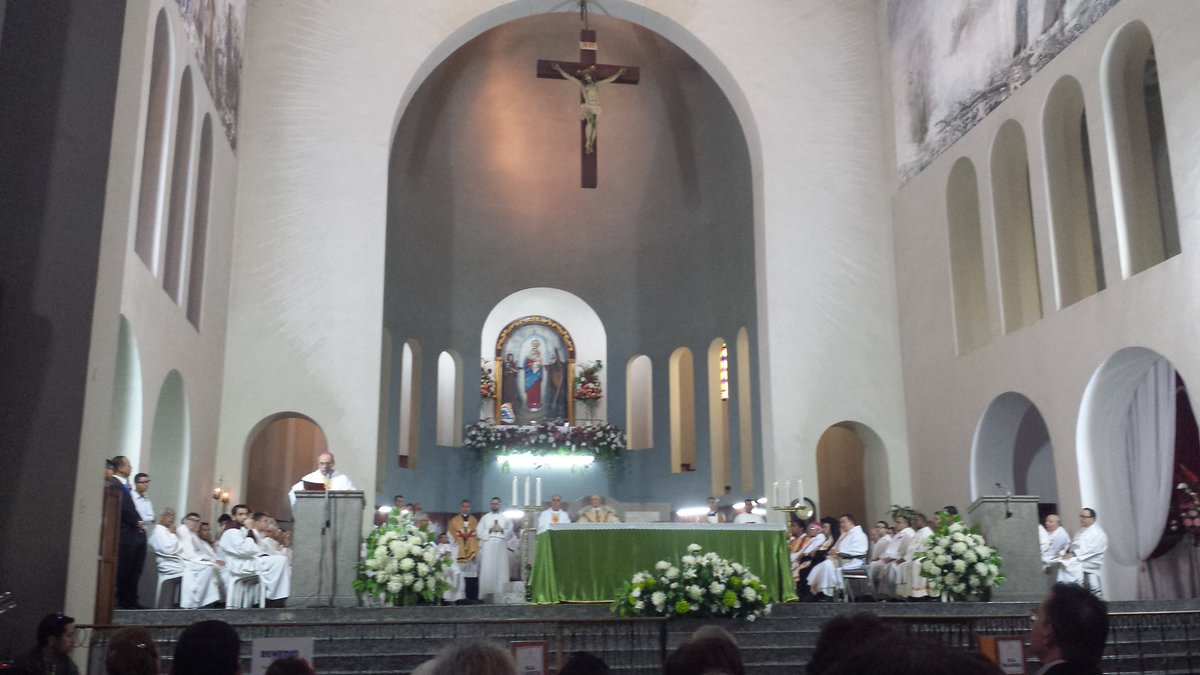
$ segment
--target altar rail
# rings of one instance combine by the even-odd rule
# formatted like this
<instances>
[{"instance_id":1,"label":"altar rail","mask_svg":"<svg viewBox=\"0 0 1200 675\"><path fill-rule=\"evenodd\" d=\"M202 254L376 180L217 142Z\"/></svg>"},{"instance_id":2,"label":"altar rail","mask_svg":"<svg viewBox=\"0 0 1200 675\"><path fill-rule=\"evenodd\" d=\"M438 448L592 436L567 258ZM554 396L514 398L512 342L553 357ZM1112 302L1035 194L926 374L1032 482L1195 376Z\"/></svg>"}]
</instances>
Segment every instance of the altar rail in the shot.
<instances>
[{"instance_id":1,"label":"altar rail","mask_svg":"<svg viewBox=\"0 0 1200 675\"><path fill-rule=\"evenodd\" d=\"M1104 673L1200 673L1200 611L1148 611L1144 612L1111 612L1109 636L1101 668ZM1029 613L1017 615L953 617L931 615L889 616L880 617L886 621L900 626L910 634L942 641L957 647L976 650L979 636L1028 636L1031 624ZM1038 666L1026 644L1026 653L1030 658L1028 672L1036 672Z\"/></svg>"},{"instance_id":2,"label":"altar rail","mask_svg":"<svg viewBox=\"0 0 1200 675\"><path fill-rule=\"evenodd\" d=\"M433 657L452 641L466 639L486 639L506 646L509 641L544 641L548 642L550 672L556 672L573 651L586 651L599 656L615 670L636 675L655 675L660 672L667 648L667 620L662 618L632 619L538 620L510 619L455 621L294 622L275 624L249 623L231 623L241 639L242 672L250 673L251 642L256 638L283 637L314 637L314 668L322 675L345 675L362 672L409 673L421 663ZM102 674L111 634L123 626L82 626L89 657L88 673ZM165 672L169 672L176 640L187 624L157 624L147 626L159 648Z\"/></svg>"}]
</instances>

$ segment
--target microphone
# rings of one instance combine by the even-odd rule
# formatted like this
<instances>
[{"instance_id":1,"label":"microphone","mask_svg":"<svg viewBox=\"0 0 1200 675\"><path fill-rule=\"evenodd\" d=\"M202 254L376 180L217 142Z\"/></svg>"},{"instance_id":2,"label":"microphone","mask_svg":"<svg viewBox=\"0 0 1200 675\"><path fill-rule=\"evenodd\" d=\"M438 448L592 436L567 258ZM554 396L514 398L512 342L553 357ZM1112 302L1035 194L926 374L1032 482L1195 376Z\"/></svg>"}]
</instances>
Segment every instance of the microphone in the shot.
<instances>
[{"instance_id":1,"label":"microphone","mask_svg":"<svg viewBox=\"0 0 1200 675\"><path fill-rule=\"evenodd\" d=\"M1010 501L1012 496L1012 490L999 482L995 482L995 486L1000 489L1006 491L1005 498L1006 518L1011 518L1013 515L1010 505Z\"/></svg>"}]
</instances>

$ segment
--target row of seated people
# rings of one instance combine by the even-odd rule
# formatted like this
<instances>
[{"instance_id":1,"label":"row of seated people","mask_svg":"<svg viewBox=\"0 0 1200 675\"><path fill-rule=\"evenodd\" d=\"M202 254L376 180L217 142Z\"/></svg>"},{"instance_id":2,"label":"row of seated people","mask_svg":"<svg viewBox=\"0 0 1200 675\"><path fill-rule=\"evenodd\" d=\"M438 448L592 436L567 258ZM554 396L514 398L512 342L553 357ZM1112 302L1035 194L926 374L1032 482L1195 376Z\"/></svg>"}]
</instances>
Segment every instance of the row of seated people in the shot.
<instances>
[{"instance_id":1,"label":"row of seated people","mask_svg":"<svg viewBox=\"0 0 1200 675\"><path fill-rule=\"evenodd\" d=\"M910 519L903 515L895 515L893 528L883 521L875 522L868 536L850 513L836 520L830 517L808 523L792 520L789 544L792 572L799 596L805 601L828 602L845 589L845 575L851 572L863 579L863 599L922 601L930 599L926 581L921 575L916 553L924 551L925 542L934 533L923 514L916 514Z\"/></svg>"},{"instance_id":2,"label":"row of seated people","mask_svg":"<svg viewBox=\"0 0 1200 675\"><path fill-rule=\"evenodd\" d=\"M177 528L175 510L168 508L163 510L148 542L155 554L160 588L165 580L179 579L180 589L179 607L186 608L229 606L243 606L250 603L246 598L229 598L236 584L240 580L245 585L259 584L267 607L282 607L290 593L292 555L288 533L281 531L274 519L263 513L252 514L248 506L239 504L234 507L230 515L222 515L219 524L222 529L218 539L214 542L209 524L202 522L198 513L188 513Z\"/></svg>"}]
</instances>

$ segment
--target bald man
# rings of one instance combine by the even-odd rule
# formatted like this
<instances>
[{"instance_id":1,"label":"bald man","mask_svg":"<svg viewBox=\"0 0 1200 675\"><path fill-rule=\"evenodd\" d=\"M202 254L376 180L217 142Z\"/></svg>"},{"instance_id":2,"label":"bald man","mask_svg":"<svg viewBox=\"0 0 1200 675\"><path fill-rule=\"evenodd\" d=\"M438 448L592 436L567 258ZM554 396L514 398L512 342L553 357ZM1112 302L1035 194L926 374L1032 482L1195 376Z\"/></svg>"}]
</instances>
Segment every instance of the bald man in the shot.
<instances>
[{"instance_id":1,"label":"bald man","mask_svg":"<svg viewBox=\"0 0 1200 675\"><path fill-rule=\"evenodd\" d=\"M300 481L293 485L289 494L289 501L294 508L295 502L295 491L304 490L304 482L324 484L326 490L335 491L352 491L356 490L348 476L335 469L335 459L332 453L327 452L319 455L316 470L302 477Z\"/></svg>"}]
</instances>

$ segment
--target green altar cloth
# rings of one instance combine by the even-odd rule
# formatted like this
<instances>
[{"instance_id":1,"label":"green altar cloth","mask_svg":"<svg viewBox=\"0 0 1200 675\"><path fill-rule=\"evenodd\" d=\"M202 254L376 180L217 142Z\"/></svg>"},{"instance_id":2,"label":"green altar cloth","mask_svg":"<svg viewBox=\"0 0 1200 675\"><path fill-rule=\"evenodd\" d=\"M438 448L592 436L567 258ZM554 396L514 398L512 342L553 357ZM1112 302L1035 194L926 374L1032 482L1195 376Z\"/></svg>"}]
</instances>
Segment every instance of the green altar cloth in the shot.
<instances>
[{"instance_id":1,"label":"green altar cloth","mask_svg":"<svg viewBox=\"0 0 1200 675\"><path fill-rule=\"evenodd\" d=\"M781 525L731 525L655 523L651 524L555 524L537 536L535 560L530 580L532 602L539 604L566 602L610 602L619 588L638 571L652 571L659 560L668 560L678 565L689 544L700 544L706 552L714 552L727 560L743 563L766 585L774 601L796 600L795 588L792 583L785 531Z\"/></svg>"}]
</instances>

